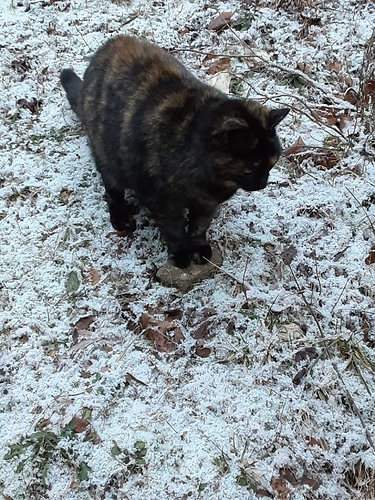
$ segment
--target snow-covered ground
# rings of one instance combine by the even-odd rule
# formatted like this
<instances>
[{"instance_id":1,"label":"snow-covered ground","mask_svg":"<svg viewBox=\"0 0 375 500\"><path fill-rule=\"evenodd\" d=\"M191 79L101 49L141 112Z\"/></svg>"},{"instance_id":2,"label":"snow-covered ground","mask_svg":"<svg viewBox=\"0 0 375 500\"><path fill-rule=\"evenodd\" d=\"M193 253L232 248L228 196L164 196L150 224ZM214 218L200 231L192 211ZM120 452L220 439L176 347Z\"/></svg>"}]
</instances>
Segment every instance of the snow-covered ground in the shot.
<instances>
[{"instance_id":1,"label":"snow-covered ground","mask_svg":"<svg viewBox=\"0 0 375 500\"><path fill-rule=\"evenodd\" d=\"M0 492L5 499L253 499L267 496L282 499L375 499L375 454L373 444L375 425L375 306L375 201L374 142L371 120L375 81L370 62L375 50L370 40L375 22L375 3L360 0L158 1L55 0L33 1L2 0L0 19L0 350ZM71 66L82 76L91 55L108 37L121 33L143 36L170 50L205 82L217 71L210 53L230 56L220 63L231 73L231 92L277 106L286 105L293 108L278 130L287 153L273 170L267 190L251 194L240 192L225 204L210 230L210 239L220 247L224 260L220 270L185 294L157 283L154 272L166 260L166 251L153 221L140 212L133 240L118 236L110 225L100 179L95 169L83 130L68 105L59 82L60 69ZM231 26L220 31L206 28L221 12L232 12ZM162 340L165 330L180 340L173 351L165 354ZM299 158L294 147L299 137L308 147ZM367 97L358 94L361 82Z\"/></svg>"}]
</instances>

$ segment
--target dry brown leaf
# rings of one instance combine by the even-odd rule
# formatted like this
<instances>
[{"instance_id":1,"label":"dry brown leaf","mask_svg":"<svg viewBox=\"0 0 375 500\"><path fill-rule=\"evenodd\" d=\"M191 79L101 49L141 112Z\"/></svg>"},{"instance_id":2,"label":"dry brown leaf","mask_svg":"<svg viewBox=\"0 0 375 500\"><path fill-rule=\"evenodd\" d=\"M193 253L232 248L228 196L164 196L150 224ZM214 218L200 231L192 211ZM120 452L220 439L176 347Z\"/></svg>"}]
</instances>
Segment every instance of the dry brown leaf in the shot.
<instances>
[{"instance_id":1,"label":"dry brown leaf","mask_svg":"<svg viewBox=\"0 0 375 500\"><path fill-rule=\"evenodd\" d=\"M285 479L281 477L276 478L272 476L270 484L272 489L278 494L278 498L281 500L288 500L291 491L286 485Z\"/></svg>"},{"instance_id":2,"label":"dry brown leaf","mask_svg":"<svg viewBox=\"0 0 375 500\"><path fill-rule=\"evenodd\" d=\"M217 58L218 56L216 54L212 53L207 53L209 54L206 54L202 61L202 63L204 66L208 66L210 65L210 61Z\"/></svg>"},{"instance_id":3,"label":"dry brown leaf","mask_svg":"<svg viewBox=\"0 0 375 500\"><path fill-rule=\"evenodd\" d=\"M170 353L176 349L178 344L184 339L181 329L173 323L171 319L166 318L163 320L159 320L150 316L146 313L142 313L140 320L140 324L145 334L146 338L154 342L155 348L160 352L166 352Z\"/></svg>"},{"instance_id":4,"label":"dry brown leaf","mask_svg":"<svg viewBox=\"0 0 375 500\"><path fill-rule=\"evenodd\" d=\"M90 265L89 269L90 281L93 286L97 284L100 280L100 275L98 271L91 265Z\"/></svg>"},{"instance_id":5,"label":"dry brown leaf","mask_svg":"<svg viewBox=\"0 0 375 500\"><path fill-rule=\"evenodd\" d=\"M327 69L336 73L339 73L341 69L341 64L337 61L330 63L327 65Z\"/></svg>"},{"instance_id":6,"label":"dry brown leaf","mask_svg":"<svg viewBox=\"0 0 375 500\"><path fill-rule=\"evenodd\" d=\"M173 309L165 311L166 316L168 320L176 319L181 320L183 315L183 311L181 309L175 308L177 309Z\"/></svg>"},{"instance_id":7,"label":"dry brown leaf","mask_svg":"<svg viewBox=\"0 0 375 500\"><path fill-rule=\"evenodd\" d=\"M71 423L75 424L74 425L74 427L73 431L76 433L81 433L86 431L89 424L89 422L87 419L83 419L75 416L75 417L72 418Z\"/></svg>"},{"instance_id":8,"label":"dry brown leaf","mask_svg":"<svg viewBox=\"0 0 375 500\"><path fill-rule=\"evenodd\" d=\"M86 316L79 319L74 326L77 330L87 330L90 325L94 322L95 318L93 315L88 315L90 316Z\"/></svg>"},{"instance_id":9,"label":"dry brown leaf","mask_svg":"<svg viewBox=\"0 0 375 500\"><path fill-rule=\"evenodd\" d=\"M298 483L298 482L293 471L289 468L287 467L280 469L280 475L281 477L286 479L290 484L295 485Z\"/></svg>"},{"instance_id":10,"label":"dry brown leaf","mask_svg":"<svg viewBox=\"0 0 375 500\"><path fill-rule=\"evenodd\" d=\"M192 334L192 338L197 339L202 339L207 338L207 336L209 332L210 321L203 321L196 331Z\"/></svg>"},{"instance_id":11,"label":"dry brown leaf","mask_svg":"<svg viewBox=\"0 0 375 500\"><path fill-rule=\"evenodd\" d=\"M306 436L305 438L306 440L306 444L309 446L318 446L322 448L322 447L319 441L318 441L314 438L310 436Z\"/></svg>"},{"instance_id":12,"label":"dry brown leaf","mask_svg":"<svg viewBox=\"0 0 375 500\"><path fill-rule=\"evenodd\" d=\"M298 62L297 65L298 69L302 71L307 74L313 73L311 67L304 62Z\"/></svg>"},{"instance_id":13,"label":"dry brown leaf","mask_svg":"<svg viewBox=\"0 0 375 500\"><path fill-rule=\"evenodd\" d=\"M258 497L262 497L273 498L273 495L265 489L263 488L258 488L255 492L255 493Z\"/></svg>"},{"instance_id":14,"label":"dry brown leaf","mask_svg":"<svg viewBox=\"0 0 375 500\"><path fill-rule=\"evenodd\" d=\"M209 23L208 28L210 30L218 31L228 26L228 24L230 20L233 15L233 12L223 12Z\"/></svg>"},{"instance_id":15,"label":"dry brown leaf","mask_svg":"<svg viewBox=\"0 0 375 500\"><path fill-rule=\"evenodd\" d=\"M289 245L284 247L282 252L281 255L282 260L284 264L289 265L297 254L297 250L293 245Z\"/></svg>"},{"instance_id":16,"label":"dry brown leaf","mask_svg":"<svg viewBox=\"0 0 375 500\"><path fill-rule=\"evenodd\" d=\"M373 102L375 95L375 80L367 80L363 85L363 90L364 100L365 104L367 104L372 100Z\"/></svg>"},{"instance_id":17,"label":"dry brown leaf","mask_svg":"<svg viewBox=\"0 0 375 500\"><path fill-rule=\"evenodd\" d=\"M308 368L304 367L295 375L292 381L293 384L297 386L298 385L299 385L304 377L305 377L308 370Z\"/></svg>"},{"instance_id":18,"label":"dry brown leaf","mask_svg":"<svg viewBox=\"0 0 375 500\"><path fill-rule=\"evenodd\" d=\"M37 113L42 105L43 104L41 100L36 100L38 99L33 98L29 101L25 100L27 99L22 98L17 100L17 105L24 109L27 109L33 114Z\"/></svg>"},{"instance_id":19,"label":"dry brown leaf","mask_svg":"<svg viewBox=\"0 0 375 500\"><path fill-rule=\"evenodd\" d=\"M359 97L356 91L351 87L349 87L345 92L344 96L344 100L348 102L353 105L355 105L358 103Z\"/></svg>"},{"instance_id":20,"label":"dry brown leaf","mask_svg":"<svg viewBox=\"0 0 375 500\"><path fill-rule=\"evenodd\" d=\"M62 189L60 193L60 198L63 204L66 206L69 200L69 198L73 193L74 192L66 189Z\"/></svg>"},{"instance_id":21,"label":"dry brown leaf","mask_svg":"<svg viewBox=\"0 0 375 500\"><path fill-rule=\"evenodd\" d=\"M374 244L371 248L371 249L368 256L366 257L365 262L368 265L374 264L375 262L375 246Z\"/></svg>"},{"instance_id":22,"label":"dry brown leaf","mask_svg":"<svg viewBox=\"0 0 375 500\"><path fill-rule=\"evenodd\" d=\"M370 348L374 348L375 346L375 342L371 339L369 335L370 329L370 325L367 319L365 317L362 319L361 326L363 334L363 340Z\"/></svg>"},{"instance_id":23,"label":"dry brown leaf","mask_svg":"<svg viewBox=\"0 0 375 500\"><path fill-rule=\"evenodd\" d=\"M290 147L289 148L285 150L284 154L288 159L289 157L290 156L295 155L304 151L305 151L308 146L305 144L301 137L298 137L297 141Z\"/></svg>"},{"instance_id":24,"label":"dry brown leaf","mask_svg":"<svg viewBox=\"0 0 375 500\"><path fill-rule=\"evenodd\" d=\"M212 75L208 81L207 80L208 85L209 85L226 94L229 94L230 90L230 84L232 76L231 74L225 71ZM199 269L191 270L191 274L194 274L199 275L200 271Z\"/></svg>"},{"instance_id":25,"label":"dry brown leaf","mask_svg":"<svg viewBox=\"0 0 375 500\"><path fill-rule=\"evenodd\" d=\"M345 111L326 106L321 106L320 108L316 108L311 114L318 120L323 122L330 126L336 126L340 131L344 130L348 122L352 121L353 117L349 116Z\"/></svg>"},{"instance_id":26,"label":"dry brown leaf","mask_svg":"<svg viewBox=\"0 0 375 500\"><path fill-rule=\"evenodd\" d=\"M317 481L309 477L305 474L304 473L299 482L302 484L306 484L311 487L314 491L318 489L320 485L321 484Z\"/></svg>"},{"instance_id":27,"label":"dry brown leaf","mask_svg":"<svg viewBox=\"0 0 375 500\"><path fill-rule=\"evenodd\" d=\"M133 376L131 373L127 372L125 375L125 379L127 384L128 384L132 381L133 381L147 387L147 384Z\"/></svg>"},{"instance_id":28,"label":"dry brown leaf","mask_svg":"<svg viewBox=\"0 0 375 500\"><path fill-rule=\"evenodd\" d=\"M205 358L209 356L211 352L211 349L199 346L196 346L196 355L200 357Z\"/></svg>"},{"instance_id":29,"label":"dry brown leaf","mask_svg":"<svg viewBox=\"0 0 375 500\"><path fill-rule=\"evenodd\" d=\"M212 75L220 72L229 70L230 66L230 58L226 57L223 57L211 63L208 67L207 74Z\"/></svg>"},{"instance_id":30,"label":"dry brown leaf","mask_svg":"<svg viewBox=\"0 0 375 500\"><path fill-rule=\"evenodd\" d=\"M295 143L291 147L284 151L284 155L288 160L297 165L299 165L304 161L310 158L315 166L321 166L327 169L331 168L338 163L339 159L337 155L332 149L321 147L317 147L313 148L305 144L303 140L299 137Z\"/></svg>"},{"instance_id":31,"label":"dry brown leaf","mask_svg":"<svg viewBox=\"0 0 375 500\"><path fill-rule=\"evenodd\" d=\"M318 357L318 353L315 347L311 346L313 347L306 347L296 352L293 357L294 362L297 363L302 362L300 361L311 360L315 359Z\"/></svg>"},{"instance_id":32,"label":"dry brown leaf","mask_svg":"<svg viewBox=\"0 0 375 500\"><path fill-rule=\"evenodd\" d=\"M13 60L11 63L11 68L15 71L21 75L21 81L23 81L27 72L31 70L31 67L30 62L28 58L25 58L21 60Z\"/></svg>"}]
</instances>

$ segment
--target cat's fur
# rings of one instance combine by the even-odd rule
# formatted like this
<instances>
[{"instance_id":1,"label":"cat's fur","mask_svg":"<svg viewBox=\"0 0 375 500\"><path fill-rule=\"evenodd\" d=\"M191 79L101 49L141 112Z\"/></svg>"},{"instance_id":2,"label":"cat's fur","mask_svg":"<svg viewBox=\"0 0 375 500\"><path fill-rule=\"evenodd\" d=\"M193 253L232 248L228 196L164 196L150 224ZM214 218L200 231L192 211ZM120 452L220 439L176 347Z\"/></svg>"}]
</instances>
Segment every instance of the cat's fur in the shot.
<instances>
[{"instance_id":1,"label":"cat's fur","mask_svg":"<svg viewBox=\"0 0 375 500\"><path fill-rule=\"evenodd\" d=\"M108 41L93 57L85 73L83 81L70 69L62 70L61 81L71 106L86 127L97 168L103 178L112 226L121 231L131 224L130 214L124 199L124 189L130 189L135 193L140 203L148 208L158 225L167 244L169 253L178 267L186 267L194 255L201 264L211 257L211 249L206 237L206 231L220 203L232 196L240 188L253 191L265 188L270 170L279 158L281 150L275 128L288 113L288 109L269 110L255 102L231 98L219 91L200 82L175 58L156 45L127 36L119 36Z\"/></svg>"}]
</instances>

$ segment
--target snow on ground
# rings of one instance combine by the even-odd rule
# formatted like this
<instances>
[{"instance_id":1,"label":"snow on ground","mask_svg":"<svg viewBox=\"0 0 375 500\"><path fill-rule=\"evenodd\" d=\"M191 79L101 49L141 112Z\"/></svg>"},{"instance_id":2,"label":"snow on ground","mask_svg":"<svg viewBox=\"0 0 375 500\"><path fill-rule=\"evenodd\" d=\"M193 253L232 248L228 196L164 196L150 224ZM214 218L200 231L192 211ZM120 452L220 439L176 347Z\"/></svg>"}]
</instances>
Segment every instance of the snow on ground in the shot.
<instances>
[{"instance_id":1,"label":"snow on ground","mask_svg":"<svg viewBox=\"0 0 375 500\"><path fill-rule=\"evenodd\" d=\"M5 499L236 499L271 497L283 499L375 499L374 411L374 263L375 177L371 143L371 112L360 100L358 109L342 98L349 86L358 91L360 76L364 82L364 53L375 22L375 4L358 0L298 1L157 1L55 0L22 2L3 0L1 9L0 176L0 491ZM58 81L61 68L71 66L82 75L91 55L110 36L121 33L143 36L172 51L201 79L208 80L206 53L231 54L232 92L266 101L269 106L288 105L294 108L278 130L285 148L290 148L299 137L312 148L302 163L288 154L273 171L267 190L251 194L240 192L225 204L210 230L210 237L222 250L224 262L216 274L184 294L155 282L155 269L165 261L166 252L155 225L141 211L133 239L120 238L111 228L99 176L96 172L83 131L69 107ZM142 314L146 321L168 321L174 331L181 329L184 339L171 354L158 351L139 325ZM234 12L231 28L217 32L206 28L220 12ZM337 157L335 164L317 165L315 148L329 147ZM243 42L269 60L256 68L250 58L235 57L249 53ZM334 117L345 116L341 132ZM297 75L304 70L310 84Z\"/></svg>"}]
</instances>

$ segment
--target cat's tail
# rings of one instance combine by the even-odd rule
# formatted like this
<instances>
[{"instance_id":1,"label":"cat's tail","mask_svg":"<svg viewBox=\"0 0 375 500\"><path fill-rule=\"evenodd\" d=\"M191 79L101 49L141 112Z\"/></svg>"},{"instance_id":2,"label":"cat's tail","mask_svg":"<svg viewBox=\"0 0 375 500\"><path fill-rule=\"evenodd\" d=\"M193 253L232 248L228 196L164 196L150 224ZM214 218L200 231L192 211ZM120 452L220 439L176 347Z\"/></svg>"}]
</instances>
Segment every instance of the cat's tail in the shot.
<instances>
[{"instance_id":1,"label":"cat's tail","mask_svg":"<svg viewBox=\"0 0 375 500\"><path fill-rule=\"evenodd\" d=\"M69 69L63 69L60 75L60 80L63 87L66 93L68 101L72 109L77 115L83 123L83 117L81 107L81 95L82 81L76 74L73 70Z\"/></svg>"}]
</instances>

